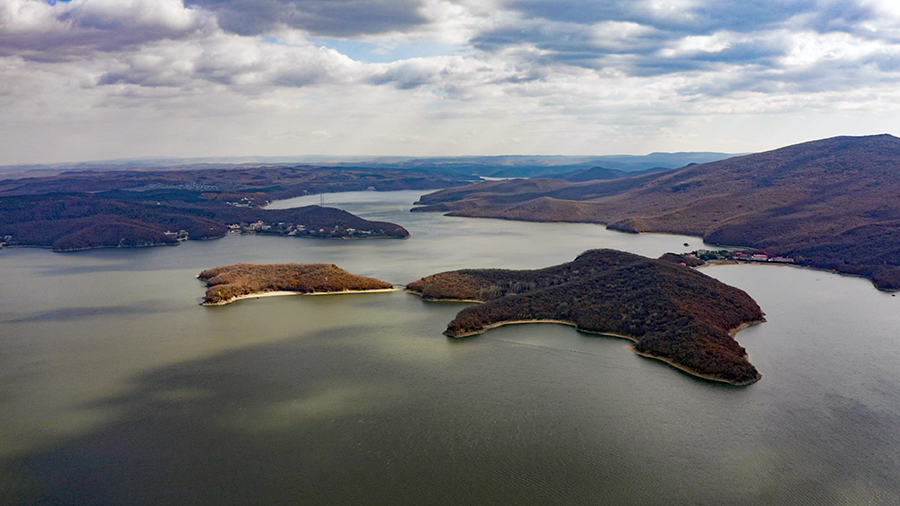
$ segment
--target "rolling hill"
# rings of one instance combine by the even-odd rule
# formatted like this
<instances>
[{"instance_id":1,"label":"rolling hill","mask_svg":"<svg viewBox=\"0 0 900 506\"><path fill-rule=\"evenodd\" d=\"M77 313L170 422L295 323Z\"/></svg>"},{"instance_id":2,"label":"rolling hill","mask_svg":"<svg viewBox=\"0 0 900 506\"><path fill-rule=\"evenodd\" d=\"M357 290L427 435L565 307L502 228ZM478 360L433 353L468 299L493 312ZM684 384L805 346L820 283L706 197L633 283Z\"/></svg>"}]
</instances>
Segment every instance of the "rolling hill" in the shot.
<instances>
[{"instance_id":1,"label":"rolling hill","mask_svg":"<svg viewBox=\"0 0 900 506\"><path fill-rule=\"evenodd\" d=\"M885 134L861 137L835 137L668 171L616 179L573 182L553 178L479 183L439 191L422 197L415 211L438 211L457 216L486 217L535 221L598 222L618 231L675 233L700 236L706 243L742 246L768 251L770 255L791 256L800 264L868 277L882 290L900 291L900 138Z\"/></svg>"}]
</instances>

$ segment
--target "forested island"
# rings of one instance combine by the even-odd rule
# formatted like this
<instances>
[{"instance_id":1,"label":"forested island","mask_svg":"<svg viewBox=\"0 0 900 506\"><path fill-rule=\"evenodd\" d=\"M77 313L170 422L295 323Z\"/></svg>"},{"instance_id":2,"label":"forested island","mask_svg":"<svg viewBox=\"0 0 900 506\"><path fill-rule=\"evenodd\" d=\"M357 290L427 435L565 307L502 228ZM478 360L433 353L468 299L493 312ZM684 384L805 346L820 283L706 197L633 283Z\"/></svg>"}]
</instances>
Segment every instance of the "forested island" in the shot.
<instances>
[{"instance_id":1,"label":"forested island","mask_svg":"<svg viewBox=\"0 0 900 506\"><path fill-rule=\"evenodd\" d=\"M478 334L498 325L530 321L553 321L573 324L579 331L615 335L633 340L633 349L642 355L662 360L697 376L736 385L748 385L762 377L748 359L746 351L733 338L733 334L745 326L763 320L764 314L756 302L742 290L729 286L688 267L672 261L652 259L615 250L591 250L580 255L572 262L537 270L469 269L446 272L426 277L407 285L407 289L422 296L426 300L463 300L484 302L464 309L448 324L445 335L458 338Z\"/></svg>"},{"instance_id":2,"label":"forested island","mask_svg":"<svg viewBox=\"0 0 900 506\"><path fill-rule=\"evenodd\" d=\"M593 180L549 178L484 182L443 190L422 197L414 211L434 211L456 216L483 217L533 221L586 222L602 224L624 232L659 232L701 236L705 243L740 246L763 252L769 257L792 258L792 263L867 277L881 290L900 291L900 166L900 139L889 134L859 137L837 137L794 145L766 152L691 165L682 168L613 179Z\"/></svg>"},{"instance_id":3,"label":"forested island","mask_svg":"<svg viewBox=\"0 0 900 506\"><path fill-rule=\"evenodd\" d=\"M391 284L374 278L353 274L332 264L318 263L305 263L263 264L238 263L233 265L221 266L205 270L199 274L198 279L206 282L207 289L202 305L223 305L240 299L280 292L309 294L314 293L332 293L389 290L393 288Z\"/></svg>"}]
</instances>

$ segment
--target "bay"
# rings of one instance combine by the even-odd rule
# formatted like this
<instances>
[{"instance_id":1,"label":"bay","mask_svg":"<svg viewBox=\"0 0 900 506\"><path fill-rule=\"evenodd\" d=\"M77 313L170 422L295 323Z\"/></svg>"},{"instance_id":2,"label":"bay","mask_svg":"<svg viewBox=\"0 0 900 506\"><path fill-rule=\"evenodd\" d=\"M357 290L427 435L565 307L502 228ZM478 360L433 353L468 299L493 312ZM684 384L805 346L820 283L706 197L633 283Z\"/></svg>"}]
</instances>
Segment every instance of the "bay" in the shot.
<instances>
[{"instance_id":1,"label":"bay","mask_svg":"<svg viewBox=\"0 0 900 506\"><path fill-rule=\"evenodd\" d=\"M326 194L326 203L368 218L396 222L412 232L408 240L329 240L242 236L142 250L97 250L66 254L30 249L7 249L0 252L0 504L811 504L900 504L900 345L900 299L874 289L869 281L800 268L772 266L714 266L702 272L750 292L767 314L767 321L737 334L764 378L746 389L705 382L627 351L624 341L584 334L557 324L506 326L460 342L440 335L463 303L427 303L406 292L252 299L221 307L198 306L205 287L194 277L205 268L237 262L329 262L356 273L402 284L444 270L472 267L537 268L568 261L587 248L609 247L651 256L703 247L699 239L684 236L619 234L590 224L554 224L456 218L408 211L421 192ZM319 195L272 203L272 207L319 204Z\"/></svg>"}]
</instances>

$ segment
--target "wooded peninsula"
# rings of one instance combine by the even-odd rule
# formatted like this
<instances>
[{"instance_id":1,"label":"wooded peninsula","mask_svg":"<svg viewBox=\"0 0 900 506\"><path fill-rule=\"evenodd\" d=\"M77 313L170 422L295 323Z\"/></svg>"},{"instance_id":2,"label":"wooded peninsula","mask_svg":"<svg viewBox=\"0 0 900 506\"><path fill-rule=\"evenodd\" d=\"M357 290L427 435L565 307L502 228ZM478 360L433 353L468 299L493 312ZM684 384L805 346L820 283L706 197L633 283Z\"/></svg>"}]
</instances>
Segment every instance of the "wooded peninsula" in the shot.
<instances>
[{"instance_id":1,"label":"wooded peninsula","mask_svg":"<svg viewBox=\"0 0 900 506\"><path fill-rule=\"evenodd\" d=\"M571 262L538 270L468 269L446 272L426 277L407 285L407 289L422 296L426 300L466 300L484 302L464 309L448 324L445 335L458 338L478 334L498 325L528 321L555 321L573 324L579 331L620 336L634 341L633 349L641 355L662 360L699 377L739 385L748 385L762 377L748 359L746 350L733 339L733 334L747 325L764 320L764 314L756 302L746 293L673 261L657 260L619 251L605 249L587 251Z\"/></svg>"},{"instance_id":2,"label":"wooded peninsula","mask_svg":"<svg viewBox=\"0 0 900 506\"><path fill-rule=\"evenodd\" d=\"M197 278L205 282L208 287L202 305L223 305L237 300L274 292L290 292L307 294L391 290L392 284L370 277L355 275L332 264L318 263L308 263L260 264L241 263L232 265L216 267L202 271Z\"/></svg>"}]
</instances>

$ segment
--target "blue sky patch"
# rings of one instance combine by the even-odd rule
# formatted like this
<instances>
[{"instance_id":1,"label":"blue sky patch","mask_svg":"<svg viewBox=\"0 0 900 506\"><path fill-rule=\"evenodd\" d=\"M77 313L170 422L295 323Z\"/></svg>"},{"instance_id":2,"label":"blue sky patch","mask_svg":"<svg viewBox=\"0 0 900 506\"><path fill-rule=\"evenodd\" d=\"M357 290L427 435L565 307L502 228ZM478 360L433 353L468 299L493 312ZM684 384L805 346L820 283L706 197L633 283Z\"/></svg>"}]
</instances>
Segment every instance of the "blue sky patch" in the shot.
<instances>
[{"instance_id":1,"label":"blue sky patch","mask_svg":"<svg viewBox=\"0 0 900 506\"><path fill-rule=\"evenodd\" d=\"M351 58L358 61L373 63L387 63L419 57L423 58L456 54L460 50L457 46L436 41L425 41L409 43L402 43L389 46L370 42L347 39L324 37L311 37L310 41L319 46L323 46L334 49Z\"/></svg>"}]
</instances>

